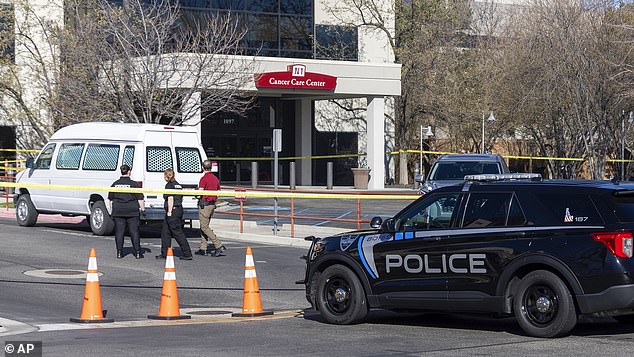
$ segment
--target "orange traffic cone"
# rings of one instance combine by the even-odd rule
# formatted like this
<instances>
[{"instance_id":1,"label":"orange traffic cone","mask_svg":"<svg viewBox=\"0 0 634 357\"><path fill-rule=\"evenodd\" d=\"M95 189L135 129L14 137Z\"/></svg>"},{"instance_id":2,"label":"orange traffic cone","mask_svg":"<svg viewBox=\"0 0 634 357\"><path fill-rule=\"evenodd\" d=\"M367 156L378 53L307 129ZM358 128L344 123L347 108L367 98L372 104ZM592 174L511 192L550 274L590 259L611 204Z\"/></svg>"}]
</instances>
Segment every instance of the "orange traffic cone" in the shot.
<instances>
[{"instance_id":1,"label":"orange traffic cone","mask_svg":"<svg viewBox=\"0 0 634 357\"><path fill-rule=\"evenodd\" d=\"M158 315L148 315L149 319L167 320L190 319L191 315L180 315L180 311L178 299L178 294L176 282L174 259L172 248L168 248L166 259L165 269L161 297L160 306Z\"/></svg>"},{"instance_id":2,"label":"orange traffic cone","mask_svg":"<svg viewBox=\"0 0 634 357\"><path fill-rule=\"evenodd\" d=\"M88 268L83 305L81 314L79 319L73 318L70 319L71 322L82 323L105 323L114 322L114 320L106 318L105 319L106 311L102 310L102 305L96 256L96 250L91 247L89 258Z\"/></svg>"},{"instance_id":3,"label":"orange traffic cone","mask_svg":"<svg viewBox=\"0 0 634 357\"><path fill-rule=\"evenodd\" d=\"M231 316L238 317L251 317L268 315L272 315L274 311L263 311L254 263L251 247L247 247L246 252L244 287L243 306L242 313L235 313Z\"/></svg>"}]
</instances>

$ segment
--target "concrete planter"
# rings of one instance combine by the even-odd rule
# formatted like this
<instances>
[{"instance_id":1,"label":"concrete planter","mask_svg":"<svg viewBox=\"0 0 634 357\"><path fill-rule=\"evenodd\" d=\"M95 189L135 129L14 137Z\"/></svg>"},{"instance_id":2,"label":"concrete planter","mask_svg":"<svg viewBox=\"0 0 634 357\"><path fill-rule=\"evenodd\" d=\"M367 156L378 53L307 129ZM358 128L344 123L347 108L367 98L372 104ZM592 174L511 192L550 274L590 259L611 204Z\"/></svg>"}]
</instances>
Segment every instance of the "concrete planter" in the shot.
<instances>
[{"instance_id":1,"label":"concrete planter","mask_svg":"<svg viewBox=\"0 0 634 357\"><path fill-rule=\"evenodd\" d=\"M369 178L369 174L371 170L370 168L352 168L353 175L354 179L354 188L357 189L367 190L368 188Z\"/></svg>"}]
</instances>

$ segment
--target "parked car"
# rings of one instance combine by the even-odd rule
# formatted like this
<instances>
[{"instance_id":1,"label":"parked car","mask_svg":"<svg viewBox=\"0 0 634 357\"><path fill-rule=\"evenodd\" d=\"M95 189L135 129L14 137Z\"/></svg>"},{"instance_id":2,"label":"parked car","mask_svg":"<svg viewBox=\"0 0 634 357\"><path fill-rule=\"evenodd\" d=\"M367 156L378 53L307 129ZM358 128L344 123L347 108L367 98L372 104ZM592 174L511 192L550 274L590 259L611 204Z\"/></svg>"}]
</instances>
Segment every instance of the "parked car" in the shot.
<instances>
[{"instance_id":1,"label":"parked car","mask_svg":"<svg viewBox=\"0 0 634 357\"><path fill-rule=\"evenodd\" d=\"M163 174L165 169L174 168L177 180L186 189L196 189L202 173L202 165L205 155L196 128L148 124L133 124L96 122L71 125L63 128L54 133L35 161L27 161L27 170L20 172L15 179L18 184L52 184L59 185L109 187L120 175L119 167L125 163L131 167L131 178L141 184L143 188L163 189L165 185ZM114 226L106 202L108 192L77 190L52 190L45 188L21 187L17 186L14 197L17 220L21 226L31 226L35 224L40 213L74 216L83 215L89 217L91 229L96 235L106 235L112 232ZM161 195L151 194L145 196L146 208L145 220L159 220L163 218L163 199ZM193 196L185 196L183 201L184 219L191 220L198 218L197 202Z\"/></svg>"},{"instance_id":2,"label":"parked car","mask_svg":"<svg viewBox=\"0 0 634 357\"><path fill-rule=\"evenodd\" d=\"M427 193L434 189L447 186L458 184L463 182L466 175L488 174L508 174L510 171L503 158L497 154L492 155L478 154L451 154L441 156L433 165L426 180L420 175L416 177L416 181L422 184L418 193Z\"/></svg>"},{"instance_id":3,"label":"parked car","mask_svg":"<svg viewBox=\"0 0 634 357\"><path fill-rule=\"evenodd\" d=\"M415 201L391 218L384 221L379 217L372 218L372 229L350 232L324 238L308 237L313 242L305 257L307 264L304 281L307 299L328 324L349 324L362 322L371 307L383 309L481 313L501 317L514 316L527 335L539 337L554 337L566 335L575 327L579 316L612 316L621 323L634 324L634 265L633 250L634 212L634 184L599 181L540 181L537 174L469 175L463 184L437 189Z\"/></svg>"}]
</instances>

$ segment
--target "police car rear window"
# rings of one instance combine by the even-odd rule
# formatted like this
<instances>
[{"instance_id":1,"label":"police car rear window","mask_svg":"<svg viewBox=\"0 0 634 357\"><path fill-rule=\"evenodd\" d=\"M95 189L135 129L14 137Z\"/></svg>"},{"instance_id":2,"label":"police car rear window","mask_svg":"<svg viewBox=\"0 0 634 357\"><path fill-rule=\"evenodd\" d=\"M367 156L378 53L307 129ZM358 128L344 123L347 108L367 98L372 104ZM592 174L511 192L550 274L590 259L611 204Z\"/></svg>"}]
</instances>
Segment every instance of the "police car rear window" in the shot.
<instances>
[{"instance_id":1,"label":"police car rear window","mask_svg":"<svg viewBox=\"0 0 634 357\"><path fill-rule=\"evenodd\" d=\"M626 196L622 197L615 197L613 201L613 209L617 217L620 222L634 222L634 196Z\"/></svg>"},{"instance_id":2,"label":"police car rear window","mask_svg":"<svg viewBox=\"0 0 634 357\"><path fill-rule=\"evenodd\" d=\"M587 194L572 194L550 193L542 193L536 195L546 209L546 212L553 218L555 222L565 225L583 225L604 224L604 223L592 199Z\"/></svg>"}]
</instances>

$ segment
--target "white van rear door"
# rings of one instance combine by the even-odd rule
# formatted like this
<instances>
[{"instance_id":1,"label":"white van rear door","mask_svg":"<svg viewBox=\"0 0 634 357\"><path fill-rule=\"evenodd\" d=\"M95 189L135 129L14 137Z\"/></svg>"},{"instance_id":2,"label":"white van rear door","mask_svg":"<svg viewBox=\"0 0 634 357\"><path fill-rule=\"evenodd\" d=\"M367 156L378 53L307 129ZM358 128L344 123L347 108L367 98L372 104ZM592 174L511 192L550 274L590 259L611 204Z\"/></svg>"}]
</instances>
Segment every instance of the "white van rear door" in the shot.
<instances>
[{"instance_id":1,"label":"white van rear door","mask_svg":"<svg viewBox=\"0 0 634 357\"><path fill-rule=\"evenodd\" d=\"M202 154L199 135L195 132L180 132L176 131L172 133L172 142L175 152L175 160L176 166L175 168L177 181L187 190L193 190L197 189L199 181L203 174L202 165L202 161L206 159ZM197 208L197 198L194 196L183 196L183 204L184 208Z\"/></svg>"}]
</instances>

